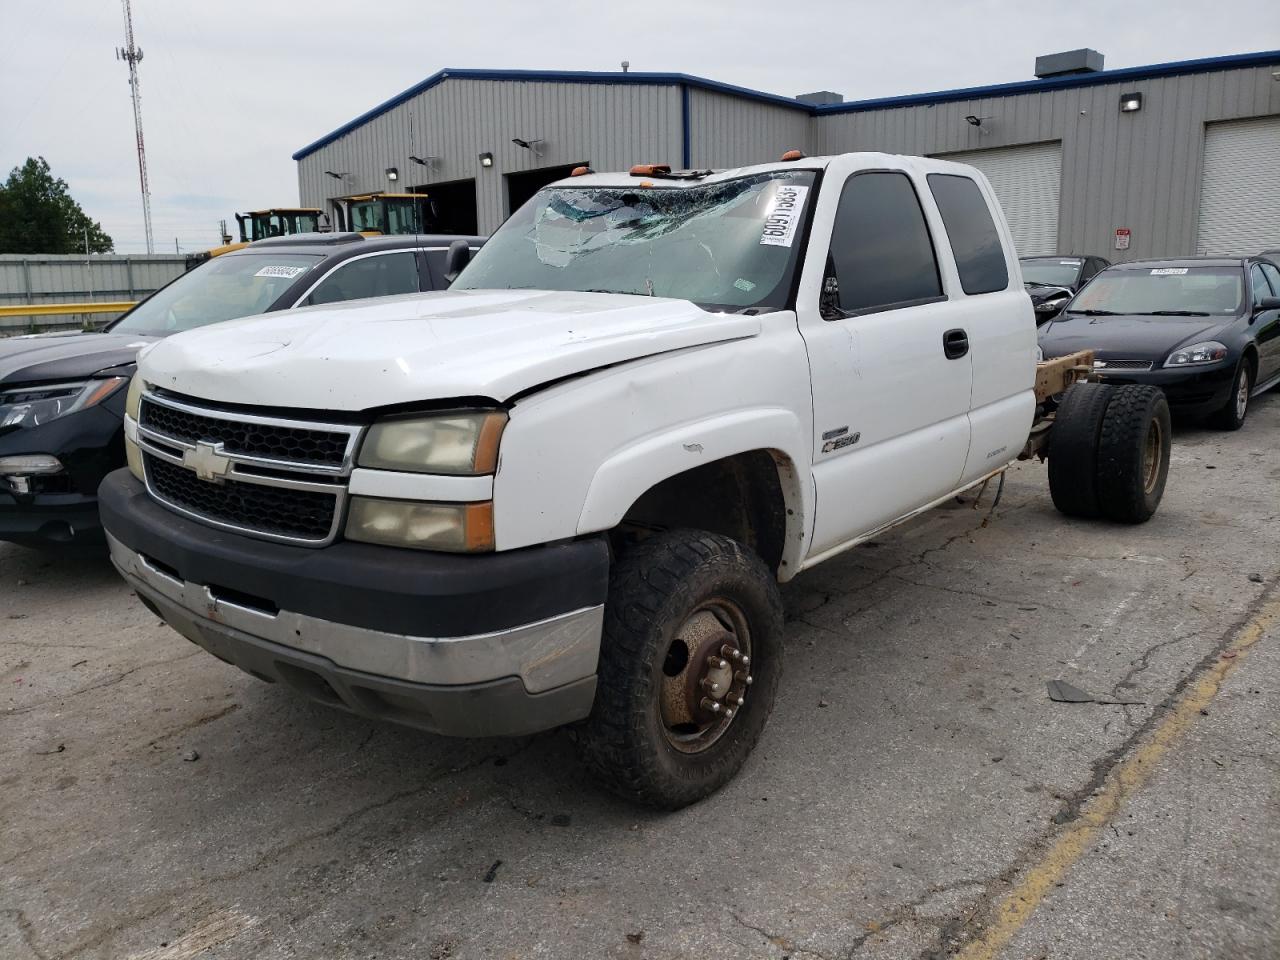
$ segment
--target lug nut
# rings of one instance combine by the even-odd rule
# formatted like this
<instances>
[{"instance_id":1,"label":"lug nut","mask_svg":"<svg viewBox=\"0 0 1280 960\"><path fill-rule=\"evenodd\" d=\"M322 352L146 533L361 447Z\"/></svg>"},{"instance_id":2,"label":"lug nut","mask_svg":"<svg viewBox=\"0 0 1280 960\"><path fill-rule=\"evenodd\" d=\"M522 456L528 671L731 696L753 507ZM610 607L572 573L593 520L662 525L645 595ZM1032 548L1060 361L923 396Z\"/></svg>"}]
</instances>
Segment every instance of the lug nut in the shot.
<instances>
[{"instance_id":1,"label":"lug nut","mask_svg":"<svg viewBox=\"0 0 1280 960\"><path fill-rule=\"evenodd\" d=\"M740 658L740 665L745 668L750 664L750 657L746 655L742 655Z\"/></svg>"},{"instance_id":2,"label":"lug nut","mask_svg":"<svg viewBox=\"0 0 1280 960\"><path fill-rule=\"evenodd\" d=\"M748 686L752 684L753 680L753 677L742 670L735 672L735 680L743 683Z\"/></svg>"},{"instance_id":3,"label":"lug nut","mask_svg":"<svg viewBox=\"0 0 1280 960\"><path fill-rule=\"evenodd\" d=\"M701 708L712 713L719 713L722 708L721 704L709 698L703 698L700 704Z\"/></svg>"},{"instance_id":4,"label":"lug nut","mask_svg":"<svg viewBox=\"0 0 1280 960\"><path fill-rule=\"evenodd\" d=\"M739 696L736 700L736 705L739 707L743 706L745 701L743 696Z\"/></svg>"},{"instance_id":5,"label":"lug nut","mask_svg":"<svg viewBox=\"0 0 1280 960\"><path fill-rule=\"evenodd\" d=\"M736 648L728 644L724 644L721 649L721 653L723 656L733 660L740 661L743 659L743 654Z\"/></svg>"},{"instance_id":6,"label":"lug nut","mask_svg":"<svg viewBox=\"0 0 1280 960\"><path fill-rule=\"evenodd\" d=\"M708 678L703 678L700 682L702 687L708 692L714 694L718 693L720 689L720 684L711 680Z\"/></svg>"},{"instance_id":7,"label":"lug nut","mask_svg":"<svg viewBox=\"0 0 1280 960\"><path fill-rule=\"evenodd\" d=\"M728 665L724 660L723 660L714 656L710 656L707 661L707 666L711 669L719 669Z\"/></svg>"},{"instance_id":8,"label":"lug nut","mask_svg":"<svg viewBox=\"0 0 1280 960\"><path fill-rule=\"evenodd\" d=\"M731 719L735 714L734 709L730 708L726 708L724 715L726 719Z\"/></svg>"}]
</instances>

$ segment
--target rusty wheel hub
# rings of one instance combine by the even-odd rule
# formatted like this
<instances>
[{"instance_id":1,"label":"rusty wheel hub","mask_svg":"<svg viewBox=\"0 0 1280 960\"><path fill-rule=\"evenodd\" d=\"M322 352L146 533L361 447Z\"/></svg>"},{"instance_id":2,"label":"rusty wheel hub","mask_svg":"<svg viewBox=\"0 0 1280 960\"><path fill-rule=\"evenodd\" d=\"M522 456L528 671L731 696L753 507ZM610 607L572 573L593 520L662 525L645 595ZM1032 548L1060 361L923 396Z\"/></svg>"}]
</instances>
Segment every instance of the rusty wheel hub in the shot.
<instances>
[{"instance_id":1,"label":"rusty wheel hub","mask_svg":"<svg viewBox=\"0 0 1280 960\"><path fill-rule=\"evenodd\" d=\"M746 618L736 604L720 599L704 603L682 624L671 644L664 663L661 693L661 715L668 742L680 752L696 753L706 749L722 736L743 706L752 680L750 673L750 636Z\"/></svg>"}]
</instances>

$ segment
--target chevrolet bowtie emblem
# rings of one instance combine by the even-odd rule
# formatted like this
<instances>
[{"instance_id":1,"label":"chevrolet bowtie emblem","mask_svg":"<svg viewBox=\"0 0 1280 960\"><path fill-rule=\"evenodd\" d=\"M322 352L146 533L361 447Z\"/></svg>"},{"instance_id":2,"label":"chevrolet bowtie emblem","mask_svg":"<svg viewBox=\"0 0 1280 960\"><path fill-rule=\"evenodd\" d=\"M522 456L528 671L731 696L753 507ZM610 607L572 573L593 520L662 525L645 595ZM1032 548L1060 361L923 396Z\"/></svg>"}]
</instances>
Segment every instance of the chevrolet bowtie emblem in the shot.
<instances>
[{"instance_id":1,"label":"chevrolet bowtie emblem","mask_svg":"<svg viewBox=\"0 0 1280 960\"><path fill-rule=\"evenodd\" d=\"M194 471L199 479L215 483L223 483L230 470L232 461L222 454L222 444L199 441L194 448L186 450L183 455L183 464Z\"/></svg>"}]
</instances>

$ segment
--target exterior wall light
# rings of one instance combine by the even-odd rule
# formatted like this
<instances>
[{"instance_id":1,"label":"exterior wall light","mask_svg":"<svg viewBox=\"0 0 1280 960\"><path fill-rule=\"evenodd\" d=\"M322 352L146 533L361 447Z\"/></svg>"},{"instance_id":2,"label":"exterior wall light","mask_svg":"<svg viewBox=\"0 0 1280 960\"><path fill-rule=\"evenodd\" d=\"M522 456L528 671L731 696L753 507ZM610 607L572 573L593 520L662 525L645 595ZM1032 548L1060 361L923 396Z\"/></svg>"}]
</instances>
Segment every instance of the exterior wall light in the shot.
<instances>
[{"instance_id":1,"label":"exterior wall light","mask_svg":"<svg viewBox=\"0 0 1280 960\"><path fill-rule=\"evenodd\" d=\"M396 182L398 179L398 169L394 167L390 167L385 170L387 180L391 182Z\"/></svg>"},{"instance_id":2,"label":"exterior wall light","mask_svg":"<svg viewBox=\"0 0 1280 960\"><path fill-rule=\"evenodd\" d=\"M484 152L479 154L479 159L481 166L487 168L492 167L494 162L493 155L491 152Z\"/></svg>"},{"instance_id":3,"label":"exterior wall light","mask_svg":"<svg viewBox=\"0 0 1280 960\"><path fill-rule=\"evenodd\" d=\"M1120 96L1120 112L1125 113L1136 112L1142 110L1143 100L1143 95L1140 93L1127 93Z\"/></svg>"}]
</instances>

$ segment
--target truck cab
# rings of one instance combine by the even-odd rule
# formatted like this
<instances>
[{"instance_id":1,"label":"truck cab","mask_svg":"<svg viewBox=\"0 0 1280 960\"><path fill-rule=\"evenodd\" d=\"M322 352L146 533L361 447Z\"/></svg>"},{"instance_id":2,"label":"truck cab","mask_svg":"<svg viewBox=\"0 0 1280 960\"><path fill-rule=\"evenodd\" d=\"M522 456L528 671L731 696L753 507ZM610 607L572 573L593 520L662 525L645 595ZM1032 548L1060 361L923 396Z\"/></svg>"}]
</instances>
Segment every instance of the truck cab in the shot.
<instances>
[{"instance_id":1,"label":"truck cab","mask_svg":"<svg viewBox=\"0 0 1280 960\"><path fill-rule=\"evenodd\" d=\"M981 172L942 160L864 153L784 161L718 172L643 165L621 174L580 173L539 191L469 262L465 246L450 253L450 273L462 271L448 292L280 314L171 337L144 354L127 403L128 468L107 478L100 494L114 562L145 603L181 633L233 665L341 708L445 734L491 736L571 726L586 764L623 796L669 809L706 797L736 773L762 732L781 678L783 622L779 583L998 473L1038 445L1033 427L1049 410L1047 376L1037 370L1035 321L1001 209Z\"/></svg>"}]
</instances>

